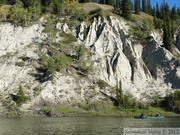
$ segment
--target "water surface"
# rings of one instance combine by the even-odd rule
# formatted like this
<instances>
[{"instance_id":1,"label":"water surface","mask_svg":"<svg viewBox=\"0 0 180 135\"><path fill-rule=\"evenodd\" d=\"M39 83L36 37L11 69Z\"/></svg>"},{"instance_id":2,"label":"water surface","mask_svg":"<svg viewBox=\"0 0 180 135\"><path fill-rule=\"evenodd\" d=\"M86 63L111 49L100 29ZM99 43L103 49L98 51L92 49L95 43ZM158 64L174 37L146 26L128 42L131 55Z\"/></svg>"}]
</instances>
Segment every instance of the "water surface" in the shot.
<instances>
[{"instance_id":1,"label":"water surface","mask_svg":"<svg viewBox=\"0 0 180 135\"><path fill-rule=\"evenodd\" d=\"M126 128L150 128L155 127L153 128L162 127L166 127L170 128L175 127L180 127L180 117L167 117L163 119L135 119L131 117L67 117L53 118L41 117L33 118L35 117L31 118L0 118L0 135L123 135L123 129Z\"/></svg>"}]
</instances>

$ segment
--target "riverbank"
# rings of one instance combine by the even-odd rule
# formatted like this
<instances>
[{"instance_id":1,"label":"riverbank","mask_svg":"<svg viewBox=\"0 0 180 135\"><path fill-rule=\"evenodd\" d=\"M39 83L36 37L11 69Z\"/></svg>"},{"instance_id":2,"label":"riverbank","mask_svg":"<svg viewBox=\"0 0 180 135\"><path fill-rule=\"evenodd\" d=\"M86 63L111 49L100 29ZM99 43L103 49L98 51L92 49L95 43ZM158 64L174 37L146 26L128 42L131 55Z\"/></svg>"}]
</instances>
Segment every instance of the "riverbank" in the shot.
<instances>
[{"instance_id":1,"label":"riverbank","mask_svg":"<svg viewBox=\"0 0 180 135\"><path fill-rule=\"evenodd\" d=\"M49 117L81 117L88 116L86 117L97 116L113 116L117 117L124 116L131 116L140 115L142 113L146 115L155 115L157 113L164 116L180 116L179 114L172 112L164 110L164 108L156 107L149 107L149 109L119 109L114 107L112 108L104 108L100 110L90 110L88 111L80 108L66 107L58 107L51 111L50 110L46 112L42 113L41 114L41 115L45 115Z\"/></svg>"},{"instance_id":2,"label":"riverbank","mask_svg":"<svg viewBox=\"0 0 180 135\"><path fill-rule=\"evenodd\" d=\"M104 116L120 117L137 116L142 114L142 113L146 115L154 115L157 113L166 117L167 116L180 116L179 114L173 112L167 111L163 108L157 107L150 107L147 109L122 109L115 107L111 106L104 108L105 107L101 108L99 107L98 109L96 108L88 110L87 108L74 107L70 106L66 106L64 107L58 107L51 109L50 109L46 107L42 107L41 109L26 111L22 111L17 115L18 114L9 115L5 114L0 115L2 117L85 117ZM13 113L8 113L11 114Z\"/></svg>"}]
</instances>

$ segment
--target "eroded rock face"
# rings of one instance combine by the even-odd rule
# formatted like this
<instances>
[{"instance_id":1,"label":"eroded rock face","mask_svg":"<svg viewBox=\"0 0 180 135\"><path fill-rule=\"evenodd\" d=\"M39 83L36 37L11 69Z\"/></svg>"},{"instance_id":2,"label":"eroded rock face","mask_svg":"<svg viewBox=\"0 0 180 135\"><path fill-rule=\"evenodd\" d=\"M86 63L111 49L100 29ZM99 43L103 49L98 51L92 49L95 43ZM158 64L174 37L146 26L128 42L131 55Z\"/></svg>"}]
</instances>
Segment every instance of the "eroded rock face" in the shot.
<instances>
[{"instance_id":1,"label":"eroded rock face","mask_svg":"<svg viewBox=\"0 0 180 135\"><path fill-rule=\"evenodd\" d=\"M176 39L176 46L180 51L180 37L179 35Z\"/></svg>"},{"instance_id":2,"label":"eroded rock face","mask_svg":"<svg viewBox=\"0 0 180 135\"><path fill-rule=\"evenodd\" d=\"M164 80L164 82L168 84L169 83L171 84L173 88L175 88L179 89L180 87L179 83L178 83L180 78L177 76L179 76L178 73L180 65L179 61L168 51L165 49L159 46L156 42L153 42L149 44L144 48L144 60L153 77L157 80L157 79Z\"/></svg>"},{"instance_id":3,"label":"eroded rock face","mask_svg":"<svg viewBox=\"0 0 180 135\"><path fill-rule=\"evenodd\" d=\"M160 97L164 97L166 93L171 91L174 89L180 89L180 64L172 54L161 46L162 43L159 35L155 32L150 33L153 38L149 44L145 46L133 43L131 38L128 35L129 24L122 19L111 17L107 20L101 17L95 18L93 22L88 29L84 22L80 25L79 29L76 31L78 42L85 45L91 52L93 55L89 56L94 67L94 73L85 78L82 77L76 74L72 74L67 72L63 73L57 73L54 80L48 80L40 83L32 74L36 73L35 67L39 67L37 62L39 58L37 43L43 42L47 39L47 35L43 31L43 21L28 28L16 27L10 24L1 24L0 27L0 75L0 96L2 96L1 102L5 101L10 94L17 93L18 87L22 85L28 98L28 101L22 105L22 109L26 110L46 105L50 106L57 105L85 103L89 103L105 99L101 92L108 94L115 97L115 93L113 93L112 89L104 88L100 89L96 82L99 80L103 80L112 86L116 86L117 81L121 80L123 89L125 92L129 92L139 99L146 101L155 95ZM68 28L67 24L58 23L56 26L58 30L63 32L74 33ZM57 41L61 40L61 37L57 37ZM46 53L49 50L43 49ZM3 105L0 104L1 109Z\"/></svg>"}]
</instances>

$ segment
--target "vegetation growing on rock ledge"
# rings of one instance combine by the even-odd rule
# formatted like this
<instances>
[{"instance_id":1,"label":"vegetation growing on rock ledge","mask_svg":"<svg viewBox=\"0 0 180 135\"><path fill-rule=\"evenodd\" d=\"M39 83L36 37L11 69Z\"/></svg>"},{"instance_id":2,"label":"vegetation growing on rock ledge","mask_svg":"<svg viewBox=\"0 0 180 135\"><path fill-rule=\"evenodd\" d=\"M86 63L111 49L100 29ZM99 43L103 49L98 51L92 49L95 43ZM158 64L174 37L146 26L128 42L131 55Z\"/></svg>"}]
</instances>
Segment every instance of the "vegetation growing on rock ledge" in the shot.
<instances>
[{"instance_id":1,"label":"vegetation growing on rock ledge","mask_svg":"<svg viewBox=\"0 0 180 135\"><path fill-rule=\"evenodd\" d=\"M17 103L17 106L21 106L27 99L27 97L26 97L23 89L21 85L20 84L16 97L17 97L15 102Z\"/></svg>"}]
</instances>

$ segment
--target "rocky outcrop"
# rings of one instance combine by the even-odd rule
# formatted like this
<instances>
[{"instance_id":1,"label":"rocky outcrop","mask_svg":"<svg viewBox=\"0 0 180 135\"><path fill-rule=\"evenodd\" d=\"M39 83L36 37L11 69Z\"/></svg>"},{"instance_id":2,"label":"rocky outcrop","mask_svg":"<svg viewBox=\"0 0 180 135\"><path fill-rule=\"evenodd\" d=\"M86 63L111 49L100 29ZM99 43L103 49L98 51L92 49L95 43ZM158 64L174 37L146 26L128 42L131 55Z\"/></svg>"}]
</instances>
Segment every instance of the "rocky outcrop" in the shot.
<instances>
[{"instance_id":1,"label":"rocky outcrop","mask_svg":"<svg viewBox=\"0 0 180 135\"><path fill-rule=\"evenodd\" d=\"M167 92L171 92L175 89L180 89L180 65L178 60L167 50L161 47L162 42L159 36L155 31L150 34L154 38L146 45L147 46L132 42L132 39L128 35L128 29L130 29L130 25L125 20L112 17L106 19L102 17L96 17L88 28L83 21L76 32L78 41L78 44L85 44L86 48L91 52L90 60L94 67L94 71L92 75L88 75L88 77L84 77L74 74L69 71L65 72L57 72L56 77L52 80L47 80L40 83L33 74L37 72L35 67L38 67L39 53L38 55L39 49L38 44L47 41L47 35L43 31L43 21L26 28L16 27L8 23L0 25L0 43L1 47L0 52L0 94L3 97L0 101L5 102L10 94L16 94L19 86L21 85L25 91L25 93L28 97L28 101L20 107L23 110L31 110L43 106L49 106L66 105L84 103L90 103L96 101L104 100L106 98L102 93L115 97L115 93L111 89L98 87L98 81L102 80L106 82L111 86L115 86L118 80L121 80L124 92L131 93L137 98L146 101L150 99L154 96L160 97L164 97ZM59 22L56 26L57 30L66 33L75 33L69 29L67 25ZM56 41L60 41L61 37L58 36ZM0 104L0 108L3 108L3 104Z\"/></svg>"},{"instance_id":2,"label":"rocky outcrop","mask_svg":"<svg viewBox=\"0 0 180 135\"><path fill-rule=\"evenodd\" d=\"M165 49L161 47L155 42L151 42L151 43L147 45L144 49L143 57L145 62L153 77L157 80L162 80L173 88L179 89L180 88L180 84L178 83L180 78L179 73L180 64L178 60L168 51Z\"/></svg>"}]
</instances>

